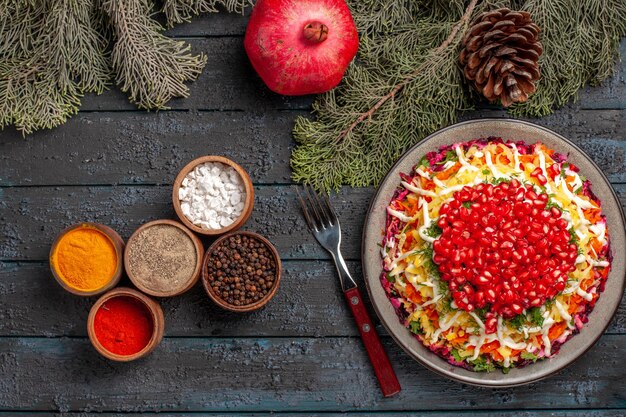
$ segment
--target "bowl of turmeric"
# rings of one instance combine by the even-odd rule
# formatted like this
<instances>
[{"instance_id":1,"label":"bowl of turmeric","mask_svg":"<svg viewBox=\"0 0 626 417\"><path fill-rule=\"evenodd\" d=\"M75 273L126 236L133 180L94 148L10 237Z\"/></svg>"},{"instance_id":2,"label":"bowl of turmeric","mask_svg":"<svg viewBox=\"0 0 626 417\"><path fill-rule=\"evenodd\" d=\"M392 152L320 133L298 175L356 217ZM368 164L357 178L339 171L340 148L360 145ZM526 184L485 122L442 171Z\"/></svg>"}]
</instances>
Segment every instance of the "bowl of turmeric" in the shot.
<instances>
[{"instance_id":1,"label":"bowl of turmeric","mask_svg":"<svg viewBox=\"0 0 626 417\"><path fill-rule=\"evenodd\" d=\"M80 223L68 227L60 233L53 243L49 257L51 272L58 283L66 290L76 295L83 296L93 296L101 294L115 287L122 276L124 243L121 237L110 227L96 223Z\"/></svg>"}]
</instances>

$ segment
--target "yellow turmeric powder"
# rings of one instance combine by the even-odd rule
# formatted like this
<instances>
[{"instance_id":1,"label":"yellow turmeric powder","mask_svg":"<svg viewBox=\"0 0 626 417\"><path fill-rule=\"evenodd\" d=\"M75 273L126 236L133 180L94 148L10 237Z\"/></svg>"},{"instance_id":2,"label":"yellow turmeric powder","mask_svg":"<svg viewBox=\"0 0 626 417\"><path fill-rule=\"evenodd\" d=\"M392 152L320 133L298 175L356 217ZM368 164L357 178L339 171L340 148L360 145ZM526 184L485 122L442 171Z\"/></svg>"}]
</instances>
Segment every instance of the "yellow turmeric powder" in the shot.
<instances>
[{"instance_id":1,"label":"yellow turmeric powder","mask_svg":"<svg viewBox=\"0 0 626 417\"><path fill-rule=\"evenodd\" d=\"M85 225L72 230L65 234L58 243L51 257L51 262L54 269L67 285L75 289L87 292L99 289L106 285L113 277L117 269L118 255L112 241L104 233L93 227Z\"/></svg>"}]
</instances>

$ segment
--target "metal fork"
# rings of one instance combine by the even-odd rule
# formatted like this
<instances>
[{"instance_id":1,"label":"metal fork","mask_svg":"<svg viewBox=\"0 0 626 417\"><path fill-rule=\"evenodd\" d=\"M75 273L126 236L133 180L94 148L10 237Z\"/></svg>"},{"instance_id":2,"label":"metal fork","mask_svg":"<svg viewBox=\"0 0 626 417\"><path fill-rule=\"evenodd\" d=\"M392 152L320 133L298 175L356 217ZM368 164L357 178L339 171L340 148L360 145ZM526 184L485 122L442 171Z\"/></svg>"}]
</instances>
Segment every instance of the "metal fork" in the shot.
<instances>
[{"instance_id":1,"label":"metal fork","mask_svg":"<svg viewBox=\"0 0 626 417\"><path fill-rule=\"evenodd\" d=\"M397 378L363 302L363 299L357 284L349 272L340 250L341 238L341 229L337 215L326 195L320 196L310 187L305 185L303 194L299 191L298 187L294 187L306 221L309 228L320 245L330 253L334 261L344 295L359 329L360 334L377 378L382 392L386 398L399 392L401 388Z\"/></svg>"}]
</instances>

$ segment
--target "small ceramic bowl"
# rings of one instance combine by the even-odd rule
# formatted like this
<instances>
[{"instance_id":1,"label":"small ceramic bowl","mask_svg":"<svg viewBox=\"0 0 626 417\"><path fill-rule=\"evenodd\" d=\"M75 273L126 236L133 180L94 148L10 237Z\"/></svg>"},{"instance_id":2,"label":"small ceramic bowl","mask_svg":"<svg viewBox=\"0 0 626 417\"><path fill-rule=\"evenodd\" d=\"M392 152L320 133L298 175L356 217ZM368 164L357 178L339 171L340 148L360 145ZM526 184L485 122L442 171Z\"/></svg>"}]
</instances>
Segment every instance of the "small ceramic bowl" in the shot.
<instances>
[{"instance_id":1,"label":"small ceramic bowl","mask_svg":"<svg viewBox=\"0 0 626 417\"><path fill-rule=\"evenodd\" d=\"M53 276L56 280L64 289L73 294L86 297L99 295L113 288L117 285L121 278L123 270L123 265L124 243L119 234L109 227L101 224L85 222L72 225L63 230L56 238L52 245L49 255L50 268ZM114 273L110 280L104 285L96 289L86 291L69 285L62 277L60 272L55 268L53 259L56 255L57 248L62 238L72 231L81 228L89 228L97 230L107 237L114 246L117 257L117 265Z\"/></svg>"},{"instance_id":2,"label":"small ceramic bowl","mask_svg":"<svg viewBox=\"0 0 626 417\"><path fill-rule=\"evenodd\" d=\"M167 219L161 219L146 223L138 228L127 241L124 257L124 266L126 273L133 284L141 291L147 294L158 297L172 297L182 294L192 288L199 280L201 273L204 250L203 245L199 238L181 223ZM166 225L175 227L184 232L192 240L196 253L196 261L193 273L190 277L185 286L172 291L166 292L156 290L147 286L134 274L130 264L128 255L138 234L144 230L156 225Z\"/></svg>"},{"instance_id":3,"label":"small ceramic bowl","mask_svg":"<svg viewBox=\"0 0 626 417\"><path fill-rule=\"evenodd\" d=\"M248 219L252 212L254 201L254 190L252 182L246 171L238 164L227 158L219 156L204 156L193 160L186 165L179 173L174 182L172 196L173 205L177 215L183 224L195 232L200 234L213 236L222 234L239 229ZM239 218L234 221L231 225L218 229L204 229L194 224L183 214L179 197L179 190L184 179L196 166L210 162L218 162L234 168L243 180L246 194L243 211Z\"/></svg>"},{"instance_id":4,"label":"small ceramic bowl","mask_svg":"<svg viewBox=\"0 0 626 417\"><path fill-rule=\"evenodd\" d=\"M204 258L202 270L202 282L206 292L211 300L224 309L235 312L243 313L253 311L259 309L268 303L274 296L279 286L281 277L282 267L280 257L274 246L264 237L256 233L244 231L232 232L217 239L207 250ZM208 264L215 261L212 255L214 250L218 248L222 242L232 236L236 235L247 236L260 242L268 248L274 260L276 267L276 275L274 278L274 284L270 290L264 297L257 301L248 305L238 306L229 303L217 296L214 292L209 280Z\"/></svg>"},{"instance_id":5,"label":"small ceramic bowl","mask_svg":"<svg viewBox=\"0 0 626 417\"><path fill-rule=\"evenodd\" d=\"M162 340L164 333L164 317L163 312L159 304L147 296L131 288L119 287L105 294L95 302L91 309L88 318L87 326L89 338L96 351L106 358L114 361L123 362L129 362L146 356L154 350ZM139 301L147 310L152 320L153 329L151 338L143 349L131 355L122 355L111 352L105 348L97 338L94 326L96 314L104 303L116 297L129 297Z\"/></svg>"}]
</instances>

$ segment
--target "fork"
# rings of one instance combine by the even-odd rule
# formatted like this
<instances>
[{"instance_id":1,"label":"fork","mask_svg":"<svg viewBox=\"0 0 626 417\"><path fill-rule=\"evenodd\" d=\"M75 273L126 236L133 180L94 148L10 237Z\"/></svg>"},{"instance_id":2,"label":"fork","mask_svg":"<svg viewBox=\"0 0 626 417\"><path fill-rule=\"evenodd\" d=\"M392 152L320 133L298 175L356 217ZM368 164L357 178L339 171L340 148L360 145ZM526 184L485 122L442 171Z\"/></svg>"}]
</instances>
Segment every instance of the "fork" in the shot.
<instances>
[{"instance_id":1,"label":"fork","mask_svg":"<svg viewBox=\"0 0 626 417\"><path fill-rule=\"evenodd\" d=\"M338 218L326 195L320 197L311 187L304 185L304 194L294 187L306 221L309 228L320 245L330 253L337 269L342 290L358 327L360 334L384 397L389 397L400 392L401 387L363 302L362 296L356 282L352 277L340 252L341 236L341 230Z\"/></svg>"}]
</instances>

